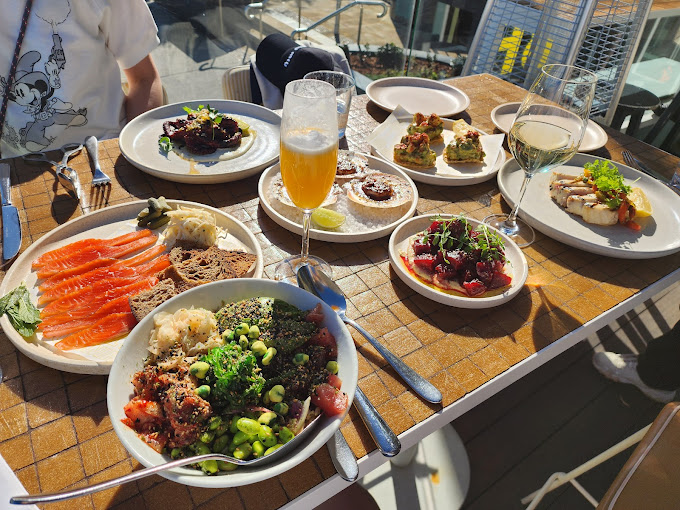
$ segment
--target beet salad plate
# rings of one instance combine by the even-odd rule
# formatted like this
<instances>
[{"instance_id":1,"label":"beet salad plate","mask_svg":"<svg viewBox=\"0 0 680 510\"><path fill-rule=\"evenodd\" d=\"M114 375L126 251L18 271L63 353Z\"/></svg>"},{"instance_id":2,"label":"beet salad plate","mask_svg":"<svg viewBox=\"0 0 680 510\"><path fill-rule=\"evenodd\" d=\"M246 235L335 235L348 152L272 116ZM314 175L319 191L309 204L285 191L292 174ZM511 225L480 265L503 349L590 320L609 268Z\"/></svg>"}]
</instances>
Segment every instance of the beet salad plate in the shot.
<instances>
[{"instance_id":1,"label":"beet salad plate","mask_svg":"<svg viewBox=\"0 0 680 510\"><path fill-rule=\"evenodd\" d=\"M210 99L171 104L154 109L135 118L122 129L119 139L121 153L132 165L149 174L159 178L176 182L196 184L211 184L239 180L256 174L276 161L279 154L280 116L271 110L255 104L237 101ZM164 135L163 126L164 122L187 118L185 107L196 111L201 105L215 109L216 115L231 117L247 124L249 136L243 136L238 146L220 149L209 155L194 155L176 145L166 152L159 144L159 139Z\"/></svg>"},{"instance_id":2,"label":"beet salad plate","mask_svg":"<svg viewBox=\"0 0 680 510\"><path fill-rule=\"evenodd\" d=\"M450 286L456 289L444 290L416 275L407 262L409 258L413 261L414 254L413 249L414 241L423 237L419 235L428 229L437 220L447 221L461 216L443 215L432 216L425 215L409 219L394 230L389 241L389 253L391 265L401 280L412 289L424 296L437 302L454 307L472 309L490 308L508 302L520 292L528 276L528 266L525 256L517 245L509 238L491 227L487 227L491 233L499 236L502 242L506 261L504 269L498 271L491 269L491 273L478 277L484 279L489 289L484 291L477 276L464 287L459 286L453 269L447 276L454 282ZM471 218L463 218L473 229L477 229L481 222ZM454 258L463 255L448 251L451 265L454 265ZM467 292L481 292L477 297L471 297ZM432 264L433 274L437 262ZM416 253L422 251L416 247ZM457 274L463 274L461 269Z\"/></svg>"}]
</instances>

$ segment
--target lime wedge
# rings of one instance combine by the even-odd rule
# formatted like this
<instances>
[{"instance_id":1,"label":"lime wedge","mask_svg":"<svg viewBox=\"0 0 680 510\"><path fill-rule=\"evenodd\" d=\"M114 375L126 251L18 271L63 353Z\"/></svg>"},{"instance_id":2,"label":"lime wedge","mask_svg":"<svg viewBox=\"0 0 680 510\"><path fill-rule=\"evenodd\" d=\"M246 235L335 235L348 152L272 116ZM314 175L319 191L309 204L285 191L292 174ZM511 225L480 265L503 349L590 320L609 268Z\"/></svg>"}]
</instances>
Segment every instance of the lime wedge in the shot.
<instances>
[{"instance_id":1,"label":"lime wedge","mask_svg":"<svg viewBox=\"0 0 680 510\"><path fill-rule=\"evenodd\" d=\"M317 225L323 228L330 229L338 228L340 226L345 222L346 218L344 214L333 210L322 208L317 208L312 213L311 217L313 222Z\"/></svg>"}]
</instances>

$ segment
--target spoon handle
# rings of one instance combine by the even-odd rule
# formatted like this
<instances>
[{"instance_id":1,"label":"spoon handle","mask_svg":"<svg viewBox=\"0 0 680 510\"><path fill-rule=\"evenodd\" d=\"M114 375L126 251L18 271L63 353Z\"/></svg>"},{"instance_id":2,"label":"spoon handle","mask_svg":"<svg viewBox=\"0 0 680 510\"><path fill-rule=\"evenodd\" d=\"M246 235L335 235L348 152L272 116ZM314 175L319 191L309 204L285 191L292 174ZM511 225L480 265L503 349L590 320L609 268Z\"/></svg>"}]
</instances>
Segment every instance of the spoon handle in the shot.
<instances>
[{"instance_id":1,"label":"spoon handle","mask_svg":"<svg viewBox=\"0 0 680 510\"><path fill-rule=\"evenodd\" d=\"M357 323L343 315L342 320L346 323L352 326L364 336L396 371L409 386L420 396L427 401L433 403L441 403L442 399L442 393L433 385L396 356L379 342L369 333Z\"/></svg>"},{"instance_id":2,"label":"spoon handle","mask_svg":"<svg viewBox=\"0 0 680 510\"><path fill-rule=\"evenodd\" d=\"M355 456L340 430L337 430L332 438L328 441L327 445L331 459L340 477L349 482L353 482L358 478L359 472L357 461Z\"/></svg>"},{"instance_id":3,"label":"spoon handle","mask_svg":"<svg viewBox=\"0 0 680 510\"><path fill-rule=\"evenodd\" d=\"M354 398L354 402L361 417L368 429L371 436L375 442L382 454L387 457L392 457L398 454L401 448L401 443L397 437L384 420L359 387L357 385Z\"/></svg>"},{"instance_id":4,"label":"spoon handle","mask_svg":"<svg viewBox=\"0 0 680 510\"><path fill-rule=\"evenodd\" d=\"M62 501L90 494L118 486L169 469L183 466L194 463L198 461L214 459L217 460L225 460L235 463L242 463L242 461L228 459L225 455L217 454L205 454L200 456L180 459L156 466L150 467L135 471L123 476L109 480L93 485L77 489L51 493L33 495L15 496L10 499L10 504L21 505Z\"/></svg>"}]
</instances>

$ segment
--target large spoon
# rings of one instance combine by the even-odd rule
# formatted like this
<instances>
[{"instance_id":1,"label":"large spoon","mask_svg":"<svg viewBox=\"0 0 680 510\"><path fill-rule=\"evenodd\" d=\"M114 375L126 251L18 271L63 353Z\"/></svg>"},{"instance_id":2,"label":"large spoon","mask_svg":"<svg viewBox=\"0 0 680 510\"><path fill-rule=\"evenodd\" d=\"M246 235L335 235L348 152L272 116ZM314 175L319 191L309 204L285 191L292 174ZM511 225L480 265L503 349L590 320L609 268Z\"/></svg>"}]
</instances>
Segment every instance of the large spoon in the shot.
<instances>
[{"instance_id":1,"label":"large spoon","mask_svg":"<svg viewBox=\"0 0 680 510\"><path fill-rule=\"evenodd\" d=\"M334 309L343 322L352 326L364 336L396 371L407 384L420 396L427 401L433 403L442 403L442 393L428 381L406 364L378 341L357 323L344 315L347 307L345 297L338 285L323 272L310 265L305 265L300 267L297 274L298 285L315 294Z\"/></svg>"},{"instance_id":2,"label":"large spoon","mask_svg":"<svg viewBox=\"0 0 680 510\"><path fill-rule=\"evenodd\" d=\"M392 457L398 454L401 448L401 444L398 438L380 415L377 410L357 385L354 398L354 403L371 436L383 455L388 457ZM298 286L312 293L316 293L314 289L310 284L309 272L307 271L308 265L302 265L297 273L297 278ZM339 472L343 469L347 469L348 464L346 464L340 469L334 459L334 463ZM344 461L351 464L351 460L347 457L343 457L337 460ZM338 430L337 434L341 434ZM338 437L334 440L338 441Z\"/></svg>"},{"instance_id":3,"label":"large spoon","mask_svg":"<svg viewBox=\"0 0 680 510\"><path fill-rule=\"evenodd\" d=\"M34 495L16 496L10 498L10 504L23 505L61 501L87 495L114 487L170 469L209 460L223 461L242 466L253 466L272 462L287 454L299 445L310 432L321 420L323 415L319 415L313 420L297 435L291 440L268 455L250 460L243 460L219 453L212 453L179 459L155 466L142 469L117 478L86 487L73 490L51 493Z\"/></svg>"}]
</instances>

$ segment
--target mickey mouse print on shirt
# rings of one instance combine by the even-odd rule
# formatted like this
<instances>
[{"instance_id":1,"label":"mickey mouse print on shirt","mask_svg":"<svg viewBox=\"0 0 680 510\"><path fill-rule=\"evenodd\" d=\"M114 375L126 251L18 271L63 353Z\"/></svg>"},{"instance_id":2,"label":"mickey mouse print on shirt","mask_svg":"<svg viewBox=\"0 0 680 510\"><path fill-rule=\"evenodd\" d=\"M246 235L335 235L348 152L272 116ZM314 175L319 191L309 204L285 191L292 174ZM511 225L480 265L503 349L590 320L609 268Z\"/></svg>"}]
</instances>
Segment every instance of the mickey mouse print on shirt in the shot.
<instances>
[{"instance_id":1,"label":"mickey mouse print on shirt","mask_svg":"<svg viewBox=\"0 0 680 510\"><path fill-rule=\"evenodd\" d=\"M26 48L19 59L13 83L7 91L9 101L23 107L23 118L16 116L6 121L2 135L3 141L21 152L38 152L46 149L61 131L70 127L84 126L87 122L87 108L74 109L72 103L63 100L60 91L62 84L60 74L69 66L62 45L62 39L57 31L59 25L67 21L70 13L70 4L68 0L52 0L54 1L38 3L32 14L33 18L29 23L48 23L52 30L52 45L50 54L45 57L41 52L31 48L31 40L25 39L22 48ZM7 79L0 76L0 88L4 92L7 88Z\"/></svg>"}]
</instances>

